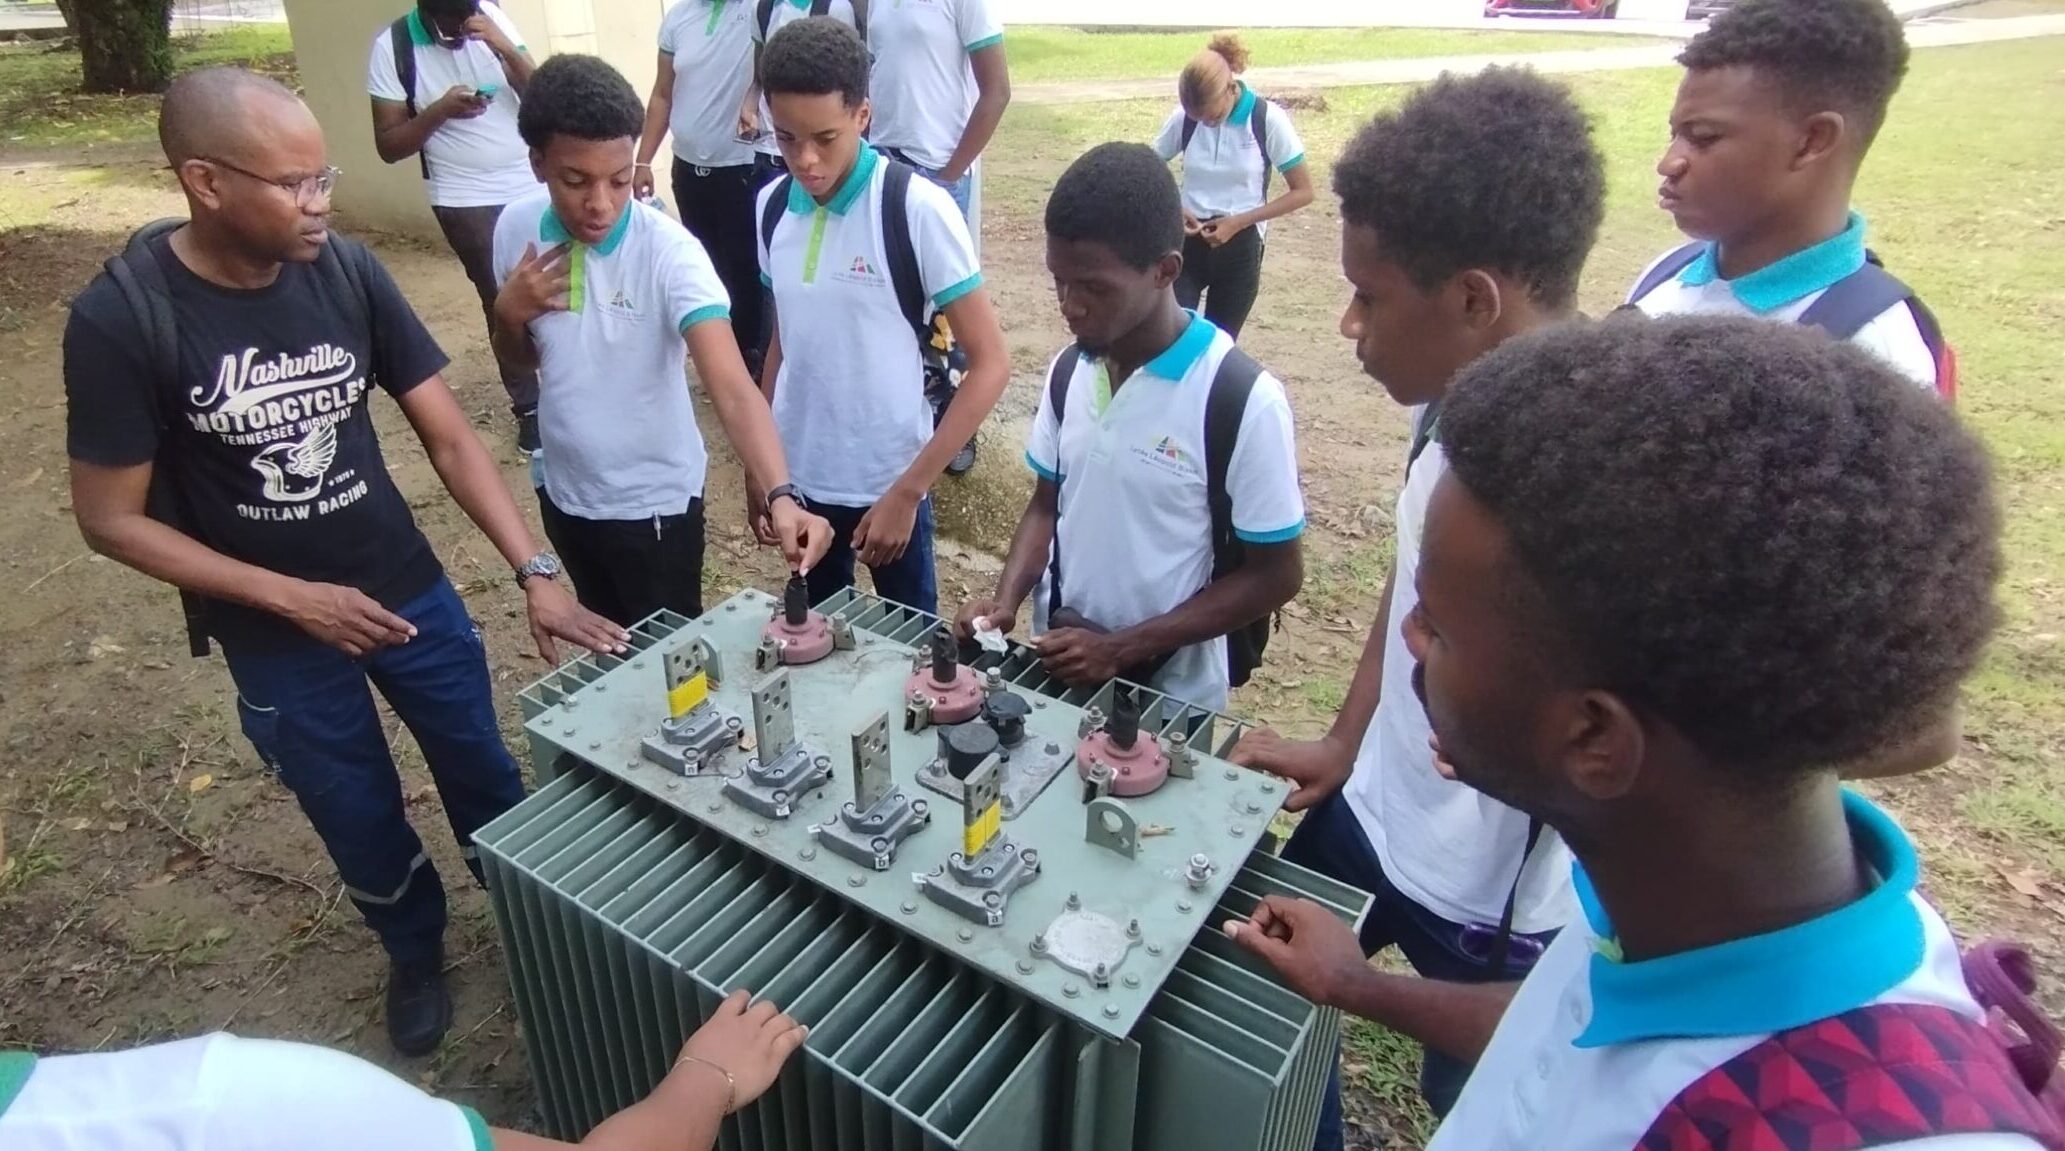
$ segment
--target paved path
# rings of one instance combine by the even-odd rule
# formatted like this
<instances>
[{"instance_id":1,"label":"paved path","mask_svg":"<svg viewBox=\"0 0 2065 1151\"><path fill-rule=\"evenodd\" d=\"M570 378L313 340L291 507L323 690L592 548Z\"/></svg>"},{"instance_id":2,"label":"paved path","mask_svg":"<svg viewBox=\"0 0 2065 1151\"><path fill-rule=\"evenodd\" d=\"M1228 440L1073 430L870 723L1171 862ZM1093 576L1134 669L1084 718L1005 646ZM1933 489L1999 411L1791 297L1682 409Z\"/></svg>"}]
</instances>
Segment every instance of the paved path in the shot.
<instances>
[{"instance_id":1,"label":"paved path","mask_svg":"<svg viewBox=\"0 0 2065 1151\"><path fill-rule=\"evenodd\" d=\"M1259 89L1280 90L1427 82L1446 72L1469 73L1500 65L1524 64L1548 73L1615 71L1670 66L1679 50L1675 44L1615 48L1417 58L1290 67L1258 67L1247 73ZM2065 14L2002 19L1917 23L1907 30L1912 47L1926 48L2065 35ZM1015 84L1013 100L1036 104L1061 105L1168 96L1171 82L1166 76L1123 80Z\"/></svg>"}]
</instances>

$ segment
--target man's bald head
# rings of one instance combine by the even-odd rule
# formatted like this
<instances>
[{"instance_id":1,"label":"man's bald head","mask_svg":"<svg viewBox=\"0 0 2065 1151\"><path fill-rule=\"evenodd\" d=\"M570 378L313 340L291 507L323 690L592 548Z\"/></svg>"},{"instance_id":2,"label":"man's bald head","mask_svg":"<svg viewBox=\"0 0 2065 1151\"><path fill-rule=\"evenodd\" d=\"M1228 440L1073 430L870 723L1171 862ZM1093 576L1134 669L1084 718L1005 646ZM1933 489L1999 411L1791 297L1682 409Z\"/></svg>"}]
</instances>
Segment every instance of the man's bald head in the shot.
<instances>
[{"instance_id":1,"label":"man's bald head","mask_svg":"<svg viewBox=\"0 0 2065 1151\"><path fill-rule=\"evenodd\" d=\"M234 67L216 67L189 72L175 79L162 100L159 127L160 141L169 163L175 168L192 159L210 156L250 156L261 151L282 127L315 126L313 117L294 92L273 79Z\"/></svg>"}]
</instances>

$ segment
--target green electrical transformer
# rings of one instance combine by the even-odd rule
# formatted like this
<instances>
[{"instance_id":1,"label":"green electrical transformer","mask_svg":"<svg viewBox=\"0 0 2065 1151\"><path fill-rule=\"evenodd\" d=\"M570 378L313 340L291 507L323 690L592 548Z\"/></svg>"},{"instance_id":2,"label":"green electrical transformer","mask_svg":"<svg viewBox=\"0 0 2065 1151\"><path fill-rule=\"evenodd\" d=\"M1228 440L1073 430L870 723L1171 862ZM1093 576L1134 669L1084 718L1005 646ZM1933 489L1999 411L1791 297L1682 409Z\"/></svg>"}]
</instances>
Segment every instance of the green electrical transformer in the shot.
<instances>
[{"instance_id":1,"label":"green electrical transformer","mask_svg":"<svg viewBox=\"0 0 2065 1151\"><path fill-rule=\"evenodd\" d=\"M775 1088L724 1125L725 1151L964 1149L968 1151L1306 1151L1339 1040L1339 1016L1296 995L1216 929L1272 893L1311 898L1358 924L1370 897L1261 850L1286 786L1223 761L1244 725L1125 683L1072 691L1047 677L1029 651L1011 646L964 661L940 619L853 591L811 609L794 583L782 598L747 590L694 621L662 613L634 629L633 652L568 664L521 695L540 791L477 834L543 1112L553 1135L572 1140L654 1088L687 1035L737 987L774 1000L812 1031Z\"/></svg>"}]
</instances>

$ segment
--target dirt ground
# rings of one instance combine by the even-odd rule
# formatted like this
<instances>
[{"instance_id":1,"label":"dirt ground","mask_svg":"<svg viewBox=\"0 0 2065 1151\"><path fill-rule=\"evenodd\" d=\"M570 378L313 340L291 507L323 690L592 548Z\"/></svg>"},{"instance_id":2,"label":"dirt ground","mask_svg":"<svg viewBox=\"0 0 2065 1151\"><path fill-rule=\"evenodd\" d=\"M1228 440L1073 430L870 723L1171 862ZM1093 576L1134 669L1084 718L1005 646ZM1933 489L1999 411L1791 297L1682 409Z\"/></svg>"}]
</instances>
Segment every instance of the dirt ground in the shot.
<instances>
[{"instance_id":1,"label":"dirt ground","mask_svg":"<svg viewBox=\"0 0 2065 1151\"><path fill-rule=\"evenodd\" d=\"M171 592L85 550L72 519L65 470L61 345L66 303L135 225L183 210L162 165L134 150L97 153L85 163L0 156L0 203L40 203L42 224L0 229L0 603L0 801L12 864L0 883L0 1047L93 1051L221 1029L329 1043L357 1052L504 1122L521 1122L529 1105L527 1082L487 901L468 886L415 747L394 729L412 814L454 896L449 949L458 1013L450 1043L430 1059L401 1061L387 1048L381 1016L382 953L341 895L332 868L289 794L268 776L236 729L231 684L219 659L189 659ZM1315 536L1331 550L1386 538L1381 493L1395 474L1402 422L1373 389L1339 386L1352 362L1324 333L1331 316L1270 300L1251 343L1289 381L1299 408ZM993 546L1008 536L1024 486L1019 446L1049 354L1065 339L1038 263L1037 221L992 211L985 255L1014 346L1014 388L989 432L978 477L944 494L943 519ZM449 500L392 404L376 405L390 466L484 631L509 730L516 731L515 692L546 669L527 641L520 605L499 558ZM449 376L520 492L524 481L470 288L443 248L377 236L379 253L455 361ZM710 598L779 574L743 532L736 464L712 434ZM1364 625L1300 609L1271 664L1349 666ZM1331 223L1315 216L1277 230L1272 277L1331 276ZM988 588L995 559L949 542L942 550L942 602ZM1244 705L1261 714L1308 710L1303 676L1284 674L1252 689Z\"/></svg>"}]
</instances>

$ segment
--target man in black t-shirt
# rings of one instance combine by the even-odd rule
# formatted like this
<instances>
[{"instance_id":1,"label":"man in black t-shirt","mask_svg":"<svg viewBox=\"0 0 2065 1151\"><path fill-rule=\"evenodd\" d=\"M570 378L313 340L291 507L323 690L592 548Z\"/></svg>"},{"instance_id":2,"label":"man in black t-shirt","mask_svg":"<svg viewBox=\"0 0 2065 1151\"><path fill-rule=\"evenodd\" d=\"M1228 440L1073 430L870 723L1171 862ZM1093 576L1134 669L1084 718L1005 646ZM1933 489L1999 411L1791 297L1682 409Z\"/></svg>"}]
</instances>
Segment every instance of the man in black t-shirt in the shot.
<instances>
[{"instance_id":1,"label":"man in black t-shirt","mask_svg":"<svg viewBox=\"0 0 2065 1151\"><path fill-rule=\"evenodd\" d=\"M439 375L448 362L380 265L360 246L328 237L329 190L335 179L316 120L294 94L272 81L229 68L184 75L164 98L160 138L188 199L190 222L131 256L155 268L177 338L172 363L153 353L155 331L107 274L75 299L64 342L68 440L76 520L93 549L202 598L205 627L225 650L245 734L299 801L334 859L347 890L391 956L387 1025L396 1049L411 1056L433 1050L450 1024L451 1006L441 978L445 893L405 815L402 791L367 681L377 687L419 742L469 864L472 833L523 797L518 767L501 740L481 639L388 473L368 406L375 386L397 399L448 490L517 572L541 654L556 659L555 638L600 651L622 651L627 633L581 608L556 580L558 561L536 547L494 463ZM152 506L153 479L169 498Z\"/></svg>"}]
</instances>

